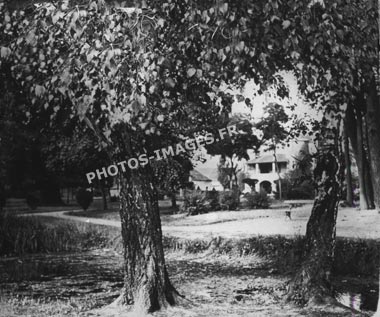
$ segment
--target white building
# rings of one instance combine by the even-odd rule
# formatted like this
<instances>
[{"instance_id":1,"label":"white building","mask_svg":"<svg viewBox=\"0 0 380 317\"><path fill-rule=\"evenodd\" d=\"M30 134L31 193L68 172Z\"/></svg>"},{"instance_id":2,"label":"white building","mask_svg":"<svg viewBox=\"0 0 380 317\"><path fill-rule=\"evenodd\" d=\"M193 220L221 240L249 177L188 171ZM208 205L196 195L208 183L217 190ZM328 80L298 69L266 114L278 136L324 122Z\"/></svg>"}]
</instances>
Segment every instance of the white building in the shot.
<instances>
[{"instance_id":1,"label":"white building","mask_svg":"<svg viewBox=\"0 0 380 317\"><path fill-rule=\"evenodd\" d=\"M290 161L288 156L284 154L276 154L278 168L278 172L277 172L274 155L269 153L256 158L247 162L247 171L246 173L250 179L257 180L255 187L255 191L265 190L269 194L276 190L276 182L279 178L279 173L281 178L285 177L285 173L289 170ZM251 189L247 184L244 191L250 191Z\"/></svg>"},{"instance_id":2,"label":"white building","mask_svg":"<svg viewBox=\"0 0 380 317\"><path fill-rule=\"evenodd\" d=\"M211 188L212 182L212 180L201 173L195 169L193 170L191 170L190 173L189 181L194 183L194 188L197 189L204 190L202 191L213 189Z\"/></svg>"}]
</instances>

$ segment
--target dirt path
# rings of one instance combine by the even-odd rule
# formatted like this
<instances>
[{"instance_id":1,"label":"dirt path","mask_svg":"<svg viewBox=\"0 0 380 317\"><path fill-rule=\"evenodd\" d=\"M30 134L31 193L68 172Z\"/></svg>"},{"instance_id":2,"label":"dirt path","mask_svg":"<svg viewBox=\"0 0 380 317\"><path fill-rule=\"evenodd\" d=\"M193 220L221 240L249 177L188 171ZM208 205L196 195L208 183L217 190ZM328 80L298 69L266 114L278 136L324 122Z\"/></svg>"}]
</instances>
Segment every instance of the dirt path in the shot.
<instances>
[{"instance_id":1,"label":"dirt path","mask_svg":"<svg viewBox=\"0 0 380 317\"><path fill-rule=\"evenodd\" d=\"M177 225L167 225L163 224L162 228L165 235L180 237L189 239L204 238L211 238L217 236L221 236L229 238L245 238L254 235L304 235L306 231L306 226L310 213L309 208L292 211L292 221L285 218L283 210L261 212L249 211L258 218L250 219L246 217L248 211L235 212L234 216L242 215L242 219L227 221L217 212L191 217L197 225L186 224L181 226L179 221ZM368 239L380 239L380 214L373 210L359 211L352 208L341 209L338 215L337 224L337 236L344 237ZM115 220L81 217L65 214L65 210L56 212L42 213L34 213L28 215L39 216L46 216L82 222L115 227L120 227L120 222Z\"/></svg>"}]
</instances>

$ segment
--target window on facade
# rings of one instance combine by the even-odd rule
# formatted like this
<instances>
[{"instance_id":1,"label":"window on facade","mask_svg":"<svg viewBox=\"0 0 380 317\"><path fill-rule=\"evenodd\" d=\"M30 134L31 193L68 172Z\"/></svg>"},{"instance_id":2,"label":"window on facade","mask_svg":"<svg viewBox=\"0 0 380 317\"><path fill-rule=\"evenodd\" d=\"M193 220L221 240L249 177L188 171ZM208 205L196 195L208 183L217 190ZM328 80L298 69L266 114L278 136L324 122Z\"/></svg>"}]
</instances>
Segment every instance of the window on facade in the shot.
<instances>
[{"instance_id":1,"label":"window on facade","mask_svg":"<svg viewBox=\"0 0 380 317\"><path fill-rule=\"evenodd\" d=\"M287 170L287 162L281 162L278 164L280 173L285 173Z\"/></svg>"},{"instance_id":2,"label":"window on facade","mask_svg":"<svg viewBox=\"0 0 380 317\"><path fill-rule=\"evenodd\" d=\"M260 165L259 163L260 173L264 174L273 172L272 171L272 163L261 163Z\"/></svg>"}]
</instances>

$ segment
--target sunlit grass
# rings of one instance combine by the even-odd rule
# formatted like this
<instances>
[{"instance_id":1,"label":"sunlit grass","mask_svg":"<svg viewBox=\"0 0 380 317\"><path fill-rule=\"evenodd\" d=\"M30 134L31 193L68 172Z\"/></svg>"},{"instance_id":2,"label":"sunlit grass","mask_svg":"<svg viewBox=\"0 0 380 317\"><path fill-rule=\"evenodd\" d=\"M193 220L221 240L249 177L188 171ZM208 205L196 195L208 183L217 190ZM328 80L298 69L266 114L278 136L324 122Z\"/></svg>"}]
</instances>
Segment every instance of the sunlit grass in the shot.
<instances>
[{"instance_id":1,"label":"sunlit grass","mask_svg":"<svg viewBox=\"0 0 380 317\"><path fill-rule=\"evenodd\" d=\"M21 255L26 253L63 252L85 250L96 248L111 248L116 246L120 241L120 232L115 228L110 228L102 226L75 222L46 217L41 218L29 217L23 217L6 214L0 215L0 255Z\"/></svg>"}]
</instances>

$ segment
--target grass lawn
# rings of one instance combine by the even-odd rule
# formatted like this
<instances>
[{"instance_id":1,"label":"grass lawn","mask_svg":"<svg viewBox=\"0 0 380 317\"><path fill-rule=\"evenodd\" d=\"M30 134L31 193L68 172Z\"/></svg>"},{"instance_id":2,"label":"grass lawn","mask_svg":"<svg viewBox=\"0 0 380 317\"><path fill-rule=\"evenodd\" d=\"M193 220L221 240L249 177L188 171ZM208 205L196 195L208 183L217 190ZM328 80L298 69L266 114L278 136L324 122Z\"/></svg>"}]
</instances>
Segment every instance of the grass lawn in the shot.
<instances>
[{"instance_id":1,"label":"grass lawn","mask_svg":"<svg viewBox=\"0 0 380 317\"><path fill-rule=\"evenodd\" d=\"M149 315L154 317L199 316L332 316L371 316L368 311L354 312L340 305L302 308L285 303L286 283L298 265L294 260L297 248L289 250L283 237L256 237L248 232L255 226L259 229L288 225L306 224L312 205L305 205L292 210L292 221L286 221L283 209L227 211L191 216L172 213L169 201L160 201L160 208L164 227L176 230L181 234L174 237L165 237L166 255L169 273L176 288L187 297L179 306ZM38 218L48 231L48 239L36 239L45 245L42 249L52 253L27 255L0 258L0 316L126 316L141 317L141 312L127 312L107 305L117 298L123 279L120 235L118 228L78 222L73 219L67 220L45 215ZM375 309L377 297L377 260L375 266L376 241L363 240L358 242L364 253L356 252L360 247L347 245L348 249L338 242L336 256L340 264L337 273L345 270L343 275L334 275L334 282L340 292L340 301L359 310L361 299L371 303L371 310ZM344 230L363 235L368 232L380 235L379 229L370 229L379 223L379 215L371 211L360 211L350 208L341 208L338 217L338 230ZM102 201L96 201L91 211L70 211L70 214L119 221L118 203L111 203L109 211L100 211ZM212 230L217 237L225 234L226 238L213 240L205 239ZM30 241L25 235L26 245ZM103 249L93 249L100 245ZM25 223L28 219L19 219ZM72 210L78 210L74 205Z\"/></svg>"},{"instance_id":2,"label":"grass lawn","mask_svg":"<svg viewBox=\"0 0 380 317\"><path fill-rule=\"evenodd\" d=\"M179 292L187 297L176 307L166 309L148 316L162 317L192 316L196 317L223 316L271 316L327 316L331 317L356 316L369 316L366 312L356 314L340 306L309 307L303 308L285 302L286 283L290 275L281 273L266 259L255 255L241 256L201 253L192 254L180 252L168 252L166 256L169 274L173 283ZM122 256L108 250L101 250L83 253L67 254L54 254L43 257L36 255L24 258L25 265L16 259L0 263L3 272L15 272L15 267L20 270L17 276L18 281L16 285L10 273L8 280L2 281L0 301L0 316L120 316L141 317L146 316L141 312L128 312L107 305L116 299L123 284ZM34 270L33 274L25 272L27 264Z\"/></svg>"},{"instance_id":3,"label":"grass lawn","mask_svg":"<svg viewBox=\"0 0 380 317\"><path fill-rule=\"evenodd\" d=\"M22 217L14 217L17 222L16 232L20 225L27 225L39 220L47 229L35 231L22 230L31 236L25 236L26 242L35 238L42 244L41 253L33 254L12 255L0 258L0 316L127 316L140 317L145 316L140 312L126 312L109 306L117 297L123 284L123 271L119 228L100 226L45 216L37 219L29 219ZM205 316L329 316L333 317L348 316L369 316L368 312L356 313L339 305L319 307L297 307L285 302L286 284L299 264L296 256L302 240L296 238L293 242L283 237L258 237L245 240L238 239L190 240L164 237L164 242L169 274L174 285L186 297L178 306L154 313L152 317ZM360 297L368 303L370 297L372 310L377 298L377 266L370 262L368 256L373 256L376 243L363 242L363 253L356 252L357 246L337 244L337 257L340 267L350 269L341 276L334 274L334 282L344 303L353 305L357 310L360 305ZM237 212L235 216L244 217L244 212ZM54 234L44 240L46 234Z\"/></svg>"},{"instance_id":4,"label":"grass lawn","mask_svg":"<svg viewBox=\"0 0 380 317\"><path fill-rule=\"evenodd\" d=\"M120 206L119 202L108 202L108 210L103 210L102 202L99 200L94 200L90 207L87 211L77 210L81 207L77 207L75 211L70 212L66 214L68 214L81 217L96 218L111 220L120 221L120 217L119 210ZM171 202L167 200L160 200L159 203L160 212L162 217L163 218L168 215L172 216L174 214L178 211L178 208L174 209L171 206ZM183 202L176 202L180 206ZM171 217L169 217L169 222Z\"/></svg>"},{"instance_id":5,"label":"grass lawn","mask_svg":"<svg viewBox=\"0 0 380 317\"><path fill-rule=\"evenodd\" d=\"M278 217L282 216L281 211L285 209L278 204L272 209L258 210L220 211L201 215L189 216L183 213L179 214L178 212L178 208L172 209L170 200L160 200L159 205L162 224L175 226L182 225L186 226L214 224L219 223L238 220L251 219L266 217ZM80 217L95 218L120 221L119 207L119 203L109 203L108 210L102 210L102 206L97 202L96 204L92 204L90 208L86 211L80 211L76 210L71 212L65 213L67 214ZM176 203L180 206L182 203L181 201ZM304 210L299 207L298 210Z\"/></svg>"}]
</instances>

